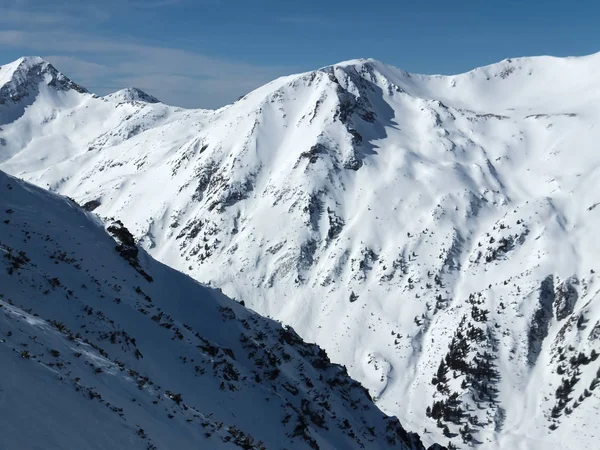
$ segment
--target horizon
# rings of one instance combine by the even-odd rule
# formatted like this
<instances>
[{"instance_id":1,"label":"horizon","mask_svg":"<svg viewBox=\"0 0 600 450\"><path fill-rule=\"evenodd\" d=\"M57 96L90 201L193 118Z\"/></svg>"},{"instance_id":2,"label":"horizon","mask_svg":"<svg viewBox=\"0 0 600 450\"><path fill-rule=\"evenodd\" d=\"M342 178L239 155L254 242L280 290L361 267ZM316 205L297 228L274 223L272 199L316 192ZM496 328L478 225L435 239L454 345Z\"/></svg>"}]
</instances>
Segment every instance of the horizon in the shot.
<instances>
[{"instance_id":1,"label":"horizon","mask_svg":"<svg viewBox=\"0 0 600 450\"><path fill-rule=\"evenodd\" d=\"M600 4L584 0L574 8L567 2L555 0L544 2L534 0L524 5L514 1L482 5L473 0L465 0L457 7L438 0L433 0L425 5L400 5L388 0L372 2L368 12L360 2L333 0L324 5L313 0L280 2L261 0L252 4L217 0L92 1L74 0L16 0L9 6L0 7L0 61L7 63L23 55L38 54L75 81L101 96L128 87L136 87L169 104L190 108L218 108L279 77L313 70L337 63L360 58L375 59L411 73L450 75L463 73L510 58L541 56L569 57L590 55L599 52L600 33L594 19L600 12Z\"/></svg>"},{"instance_id":2,"label":"horizon","mask_svg":"<svg viewBox=\"0 0 600 450\"><path fill-rule=\"evenodd\" d=\"M122 86L110 91L101 93L95 91L79 81L47 58L39 55L23 55L11 61L6 62L0 61L0 67L8 65L16 62L20 59L27 59L40 58L46 62L51 64L54 68L74 82L86 89L89 93L101 96L105 96L125 90L132 89L138 90L153 97L157 98L159 102L172 106L187 109L215 109L234 103L244 96L265 85L279 78L290 76L295 76L322 69L326 67L362 61L374 61L385 64L404 71L414 76L433 76L450 77L463 75L478 69L498 64L504 61L511 60L545 58L567 59L592 57L596 55L600 55L600 51L582 55L572 56L538 55L529 55L512 57L508 57L485 65L474 67L463 72L453 73L420 73L407 71L401 67L397 67L384 61L373 58L358 58L341 61L310 69L306 71L283 74L266 81L262 84L243 93L235 99L218 106L205 108L196 106L187 106L170 103L157 96L150 90L133 85L127 86Z\"/></svg>"}]
</instances>

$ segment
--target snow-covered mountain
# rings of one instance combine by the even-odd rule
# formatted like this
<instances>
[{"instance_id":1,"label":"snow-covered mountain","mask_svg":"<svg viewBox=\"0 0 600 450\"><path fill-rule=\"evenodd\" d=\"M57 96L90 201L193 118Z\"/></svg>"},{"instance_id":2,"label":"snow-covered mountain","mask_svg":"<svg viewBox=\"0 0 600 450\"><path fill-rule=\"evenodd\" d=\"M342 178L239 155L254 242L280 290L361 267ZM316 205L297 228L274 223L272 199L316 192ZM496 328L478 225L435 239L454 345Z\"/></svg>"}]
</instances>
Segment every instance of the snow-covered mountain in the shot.
<instances>
[{"instance_id":1,"label":"snow-covered mountain","mask_svg":"<svg viewBox=\"0 0 600 450\"><path fill-rule=\"evenodd\" d=\"M103 217L119 217L153 257L246 302L252 308L293 326L303 338L321 344L334 361L347 365L349 373L367 387L379 406L430 442L479 443L485 448L595 448L598 436L594 426L599 417L600 317L596 230L600 224L598 188L600 128L600 54L579 58L516 58L456 76L413 75L373 60L355 60L275 80L220 110L187 110L156 103L110 101L69 88L69 103L34 87L26 105L13 100L0 119L0 168L43 187L69 195Z\"/></svg>"},{"instance_id":2,"label":"snow-covered mountain","mask_svg":"<svg viewBox=\"0 0 600 450\"><path fill-rule=\"evenodd\" d=\"M135 101L150 103L159 103L159 100L143 91L137 88L126 88L103 97L104 99L117 102L117 103L126 102L137 102Z\"/></svg>"},{"instance_id":3,"label":"snow-covered mountain","mask_svg":"<svg viewBox=\"0 0 600 450\"><path fill-rule=\"evenodd\" d=\"M297 448L315 449L370 448L424 449L417 435L406 432L395 418L386 417L373 403L364 387L349 378L344 368L333 364L318 346L305 344L293 330L251 312L238 303L153 260L135 246L133 237L118 220L109 225L107 234L101 222L72 201L41 190L0 172L0 365L3 375L0 384L0 427L3 448L85 449L126 448L242 448L246 449Z\"/></svg>"},{"instance_id":4,"label":"snow-covered mountain","mask_svg":"<svg viewBox=\"0 0 600 450\"><path fill-rule=\"evenodd\" d=\"M69 99L76 98L69 94L73 93L82 94L87 92L84 88L76 84L59 72L49 63L38 57L22 58L8 65L0 66L0 126L11 122L21 117L26 108L42 98L58 107L70 106Z\"/></svg>"}]
</instances>

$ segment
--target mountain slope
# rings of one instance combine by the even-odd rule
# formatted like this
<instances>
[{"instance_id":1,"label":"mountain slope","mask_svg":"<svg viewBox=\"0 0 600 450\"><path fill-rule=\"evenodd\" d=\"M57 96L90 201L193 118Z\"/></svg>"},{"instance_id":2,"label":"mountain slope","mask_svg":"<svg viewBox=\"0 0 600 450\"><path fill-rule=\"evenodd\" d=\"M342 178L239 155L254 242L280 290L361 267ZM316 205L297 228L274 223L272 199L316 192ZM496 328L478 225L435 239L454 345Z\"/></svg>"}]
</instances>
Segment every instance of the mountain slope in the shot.
<instances>
[{"instance_id":1,"label":"mountain slope","mask_svg":"<svg viewBox=\"0 0 600 450\"><path fill-rule=\"evenodd\" d=\"M395 418L385 417L372 403L363 387L348 377L344 368L332 365L322 349L303 343L294 331L255 314L232 300L149 258L134 245L131 234L117 221L107 228L117 241L108 236L100 222L71 202L0 173L0 363L5 372L0 383L1 429L6 448L123 448L252 448L376 448L423 449L418 436L406 433Z\"/></svg>"},{"instance_id":2,"label":"mountain slope","mask_svg":"<svg viewBox=\"0 0 600 450\"><path fill-rule=\"evenodd\" d=\"M596 270L597 189L600 53L582 58L518 58L454 76L416 76L372 60L355 60L276 80L217 111L179 109L159 104L111 103L81 93L77 104L50 108L45 100L34 103L23 116L2 128L1 169L87 203L101 216L121 218L148 251L158 259L247 302L253 308L292 325L306 339L316 341L370 391L379 406L415 429L426 430L425 441L479 442L486 448L595 448L594 420L598 415L597 381L600 319Z\"/></svg>"}]
</instances>

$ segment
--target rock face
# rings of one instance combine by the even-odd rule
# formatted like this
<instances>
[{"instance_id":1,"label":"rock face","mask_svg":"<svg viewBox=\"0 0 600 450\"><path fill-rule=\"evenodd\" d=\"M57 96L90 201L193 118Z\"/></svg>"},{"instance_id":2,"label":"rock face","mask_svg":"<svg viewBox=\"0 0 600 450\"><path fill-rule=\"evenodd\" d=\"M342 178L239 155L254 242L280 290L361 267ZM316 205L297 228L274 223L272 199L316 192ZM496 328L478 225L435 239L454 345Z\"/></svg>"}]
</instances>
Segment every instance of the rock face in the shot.
<instances>
[{"instance_id":1,"label":"rock face","mask_svg":"<svg viewBox=\"0 0 600 450\"><path fill-rule=\"evenodd\" d=\"M119 221L108 226L115 242L99 222L70 200L50 194L0 172L0 363L4 373L0 387L0 431L8 448L65 448L77 444L78 448L119 448L126 442L133 448L233 448L258 449L287 447L300 449L387 448L424 450L418 435L406 432L395 418L387 417L374 405L367 391L347 375L345 368L331 363L326 353L315 345L305 344L293 330L253 313L234 301L151 259L143 250L139 252L126 228Z\"/></svg>"},{"instance_id":2,"label":"rock face","mask_svg":"<svg viewBox=\"0 0 600 450\"><path fill-rule=\"evenodd\" d=\"M594 448L597 436L591 422L596 418L600 312L597 284L598 172L600 157L597 151L600 54L579 58L524 58L507 60L457 76L412 75L374 60L355 60L276 80L217 111L189 110L141 102L113 102L76 92L65 105L42 93L23 115L0 130L0 168L88 205L101 217L122 221L141 246L158 259L295 328L302 337L318 343L368 389L378 406L422 434L422 440L494 448L537 447Z\"/></svg>"},{"instance_id":3,"label":"rock face","mask_svg":"<svg viewBox=\"0 0 600 450\"><path fill-rule=\"evenodd\" d=\"M10 64L0 67L0 125L12 122L20 117L26 108L35 102L40 93L48 94L65 93L71 91L82 94L88 92L84 89L59 72L48 62L38 57L24 57Z\"/></svg>"}]
</instances>

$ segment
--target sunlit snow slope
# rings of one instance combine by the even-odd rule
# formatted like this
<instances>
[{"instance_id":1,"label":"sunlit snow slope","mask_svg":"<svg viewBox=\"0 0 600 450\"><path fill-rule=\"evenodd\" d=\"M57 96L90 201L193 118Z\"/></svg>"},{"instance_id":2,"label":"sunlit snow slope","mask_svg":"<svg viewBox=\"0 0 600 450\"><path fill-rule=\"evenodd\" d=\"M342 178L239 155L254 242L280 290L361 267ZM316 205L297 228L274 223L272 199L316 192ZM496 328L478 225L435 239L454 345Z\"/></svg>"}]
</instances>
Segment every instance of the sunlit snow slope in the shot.
<instances>
[{"instance_id":1,"label":"sunlit snow slope","mask_svg":"<svg viewBox=\"0 0 600 450\"><path fill-rule=\"evenodd\" d=\"M296 449L389 448L424 450L418 437L403 430L396 418L387 417L374 405L363 387L349 378L344 368L331 364L325 353L315 345L306 345L294 331L255 314L234 301L151 259L134 245L132 235L117 221L107 227L115 242L100 222L73 202L0 173L0 426L3 449L87 449L126 448L165 449L230 448L259 449L292 448Z\"/></svg>"},{"instance_id":2,"label":"sunlit snow slope","mask_svg":"<svg viewBox=\"0 0 600 450\"><path fill-rule=\"evenodd\" d=\"M600 289L597 278L600 166L600 54L579 58L524 58L508 60L456 76L415 76L373 60L354 60L303 74L281 78L216 111L181 109L128 97L99 98L75 88L49 89L53 83L18 74L15 64L44 67L44 63L28 59L3 67L1 79L9 88L22 78L30 95L14 99L0 87L0 168L41 186L71 196L101 216L120 218L154 257L292 326L306 339L316 341L370 391L380 407L431 441L480 444L485 448L597 448L599 411Z\"/></svg>"}]
</instances>

